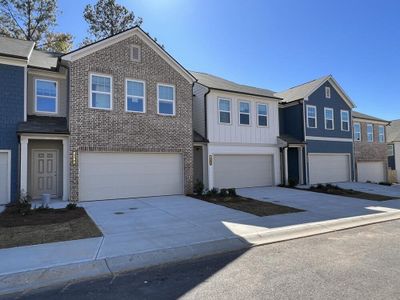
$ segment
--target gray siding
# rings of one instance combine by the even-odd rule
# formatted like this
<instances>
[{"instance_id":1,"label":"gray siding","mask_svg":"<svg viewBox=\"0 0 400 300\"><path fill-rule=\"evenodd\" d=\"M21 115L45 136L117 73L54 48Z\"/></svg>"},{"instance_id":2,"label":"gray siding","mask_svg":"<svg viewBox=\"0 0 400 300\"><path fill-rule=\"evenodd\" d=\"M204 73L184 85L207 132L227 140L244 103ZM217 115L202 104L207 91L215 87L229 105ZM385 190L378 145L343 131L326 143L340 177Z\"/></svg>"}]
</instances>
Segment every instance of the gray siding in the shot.
<instances>
[{"instance_id":1,"label":"gray siding","mask_svg":"<svg viewBox=\"0 0 400 300\"><path fill-rule=\"evenodd\" d=\"M303 105L299 103L300 104L286 107L279 108L280 126L280 134L288 134L302 141L304 140Z\"/></svg>"},{"instance_id":2,"label":"gray siding","mask_svg":"<svg viewBox=\"0 0 400 300\"><path fill-rule=\"evenodd\" d=\"M208 88L205 87L197 83L195 83L193 87L193 129L197 132L204 137L206 137L206 118L204 97L207 92L208 92Z\"/></svg>"}]
</instances>

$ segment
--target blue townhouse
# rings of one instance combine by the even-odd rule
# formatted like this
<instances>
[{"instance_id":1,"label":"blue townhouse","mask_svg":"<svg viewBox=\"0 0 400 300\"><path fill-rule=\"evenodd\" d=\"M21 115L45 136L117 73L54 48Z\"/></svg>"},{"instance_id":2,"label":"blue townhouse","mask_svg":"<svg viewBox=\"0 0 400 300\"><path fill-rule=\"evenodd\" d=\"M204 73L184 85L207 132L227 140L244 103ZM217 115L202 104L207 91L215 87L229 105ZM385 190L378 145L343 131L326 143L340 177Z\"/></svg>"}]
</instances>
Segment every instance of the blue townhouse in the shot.
<instances>
[{"instance_id":1,"label":"blue townhouse","mask_svg":"<svg viewBox=\"0 0 400 300\"><path fill-rule=\"evenodd\" d=\"M292 182L303 184L313 184L352 181L354 177L354 166L352 130L352 110L355 106L353 102L332 76L330 75L303 84L275 94L275 96L282 98L279 109L280 125L280 137L282 153L283 181L287 183Z\"/></svg>"}]
</instances>

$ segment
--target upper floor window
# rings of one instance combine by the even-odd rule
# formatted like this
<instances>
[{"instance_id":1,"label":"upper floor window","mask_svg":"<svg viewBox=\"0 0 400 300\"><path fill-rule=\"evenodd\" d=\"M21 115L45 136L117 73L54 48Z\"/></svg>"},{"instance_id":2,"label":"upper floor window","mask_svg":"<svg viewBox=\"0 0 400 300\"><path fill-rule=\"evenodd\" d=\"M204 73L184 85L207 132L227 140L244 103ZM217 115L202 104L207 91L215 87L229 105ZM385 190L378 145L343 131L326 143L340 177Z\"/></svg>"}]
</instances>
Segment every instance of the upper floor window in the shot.
<instances>
[{"instance_id":1,"label":"upper floor window","mask_svg":"<svg viewBox=\"0 0 400 300\"><path fill-rule=\"evenodd\" d=\"M350 124L349 111L341 111L341 130L344 131L349 131L350 129Z\"/></svg>"},{"instance_id":2,"label":"upper floor window","mask_svg":"<svg viewBox=\"0 0 400 300\"><path fill-rule=\"evenodd\" d=\"M171 115L171 116L175 115L175 87L171 85L159 84L157 85L158 91L157 90L158 106L158 114L165 115Z\"/></svg>"},{"instance_id":3,"label":"upper floor window","mask_svg":"<svg viewBox=\"0 0 400 300\"><path fill-rule=\"evenodd\" d=\"M90 107L92 108L110 110L112 109L112 77L110 76L94 74L90 74Z\"/></svg>"},{"instance_id":4,"label":"upper floor window","mask_svg":"<svg viewBox=\"0 0 400 300\"><path fill-rule=\"evenodd\" d=\"M391 144L387 146L387 156L394 156L394 146L395 145Z\"/></svg>"},{"instance_id":5,"label":"upper floor window","mask_svg":"<svg viewBox=\"0 0 400 300\"><path fill-rule=\"evenodd\" d=\"M136 45L130 45L130 60L134 62L140 62L141 60L141 50L140 46Z\"/></svg>"},{"instance_id":6,"label":"upper floor window","mask_svg":"<svg viewBox=\"0 0 400 300\"><path fill-rule=\"evenodd\" d=\"M325 87L325 97L328 99L332 98L331 97L331 88L329 87Z\"/></svg>"},{"instance_id":7,"label":"upper floor window","mask_svg":"<svg viewBox=\"0 0 400 300\"><path fill-rule=\"evenodd\" d=\"M325 129L328 130L334 130L334 112L332 108L326 108L324 109L325 119Z\"/></svg>"},{"instance_id":8,"label":"upper floor window","mask_svg":"<svg viewBox=\"0 0 400 300\"><path fill-rule=\"evenodd\" d=\"M379 143L384 143L385 141L385 129L383 125L380 125L378 128L379 132L378 130L379 135L378 138Z\"/></svg>"},{"instance_id":9,"label":"upper floor window","mask_svg":"<svg viewBox=\"0 0 400 300\"><path fill-rule=\"evenodd\" d=\"M231 122L231 100L229 99L220 98L218 101L219 120L219 123L228 124L232 123Z\"/></svg>"},{"instance_id":10,"label":"upper floor window","mask_svg":"<svg viewBox=\"0 0 400 300\"><path fill-rule=\"evenodd\" d=\"M373 142L374 138L373 133L373 124L367 124L367 141L369 142Z\"/></svg>"},{"instance_id":11,"label":"upper floor window","mask_svg":"<svg viewBox=\"0 0 400 300\"><path fill-rule=\"evenodd\" d=\"M354 126L354 140L357 141L361 141L361 128L360 123L354 123L353 128Z\"/></svg>"},{"instance_id":12,"label":"upper floor window","mask_svg":"<svg viewBox=\"0 0 400 300\"><path fill-rule=\"evenodd\" d=\"M131 80L127 79L126 82L126 111L131 112L135 112L144 113L145 111L145 82L136 80Z\"/></svg>"},{"instance_id":13,"label":"upper floor window","mask_svg":"<svg viewBox=\"0 0 400 300\"><path fill-rule=\"evenodd\" d=\"M317 128L317 110L316 106L307 105L307 127L310 128Z\"/></svg>"},{"instance_id":14,"label":"upper floor window","mask_svg":"<svg viewBox=\"0 0 400 300\"><path fill-rule=\"evenodd\" d=\"M250 125L250 103L245 101L239 101L239 124L242 125Z\"/></svg>"},{"instance_id":15,"label":"upper floor window","mask_svg":"<svg viewBox=\"0 0 400 300\"><path fill-rule=\"evenodd\" d=\"M35 84L35 112L52 113L57 113L57 83L56 81L36 79Z\"/></svg>"},{"instance_id":16,"label":"upper floor window","mask_svg":"<svg viewBox=\"0 0 400 300\"><path fill-rule=\"evenodd\" d=\"M266 104L257 104L257 120L258 126L268 126L268 105Z\"/></svg>"}]
</instances>

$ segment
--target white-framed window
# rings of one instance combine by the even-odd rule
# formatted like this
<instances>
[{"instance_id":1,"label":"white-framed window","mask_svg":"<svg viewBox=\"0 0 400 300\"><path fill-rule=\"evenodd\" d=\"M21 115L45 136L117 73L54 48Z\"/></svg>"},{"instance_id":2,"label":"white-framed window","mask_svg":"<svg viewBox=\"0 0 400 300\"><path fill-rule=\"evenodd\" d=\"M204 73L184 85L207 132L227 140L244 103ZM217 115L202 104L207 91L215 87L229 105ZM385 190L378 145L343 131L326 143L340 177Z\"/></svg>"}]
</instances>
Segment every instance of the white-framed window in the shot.
<instances>
[{"instance_id":1,"label":"white-framed window","mask_svg":"<svg viewBox=\"0 0 400 300\"><path fill-rule=\"evenodd\" d=\"M387 156L394 156L394 146L393 144L389 144L388 146L387 144Z\"/></svg>"},{"instance_id":2,"label":"white-framed window","mask_svg":"<svg viewBox=\"0 0 400 300\"><path fill-rule=\"evenodd\" d=\"M379 143L384 143L385 141L385 127L383 125L379 125L378 130L378 139Z\"/></svg>"},{"instance_id":3,"label":"white-framed window","mask_svg":"<svg viewBox=\"0 0 400 300\"><path fill-rule=\"evenodd\" d=\"M317 110L316 106L308 105L306 106L307 122L307 127L310 128L317 128Z\"/></svg>"},{"instance_id":4,"label":"white-framed window","mask_svg":"<svg viewBox=\"0 0 400 300\"><path fill-rule=\"evenodd\" d=\"M35 112L55 114L58 110L58 86L57 81L40 79L35 79Z\"/></svg>"},{"instance_id":5,"label":"white-framed window","mask_svg":"<svg viewBox=\"0 0 400 300\"><path fill-rule=\"evenodd\" d=\"M373 124L367 124L367 141L369 142L373 142L374 138L373 129Z\"/></svg>"},{"instance_id":6,"label":"white-framed window","mask_svg":"<svg viewBox=\"0 0 400 300\"><path fill-rule=\"evenodd\" d=\"M126 79L126 97L125 101L126 105L125 108L127 112L131 112L144 113L146 110L145 87L145 82L143 81L130 79Z\"/></svg>"},{"instance_id":7,"label":"white-framed window","mask_svg":"<svg viewBox=\"0 0 400 300\"><path fill-rule=\"evenodd\" d=\"M324 113L325 125L325 129L328 130L334 130L334 110L331 108L324 108Z\"/></svg>"},{"instance_id":8,"label":"white-framed window","mask_svg":"<svg viewBox=\"0 0 400 300\"><path fill-rule=\"evenodd\" d=\"M268 104L264 104L258 103L257 106L257 125L261 127L267 127L268 125L269 120L268 119L269 109Z\"/></svg>"},{"instance_id":9,"label":"white-framed window","mask_svg":"<svg viewBox=\"0 0 400 300\"><path fill-rule=\"evenodd\" d=\"M163 115L170 116L174 116L175 114L175 86L166 84L157 84L157 88L158 110L158 114Z\"/></svg>"},{"instance_id":10,"label":"white-framed window","mask_svg":"<svg viewBox=\"0 0 400 300\"><path fill-rule=\"evenodd\" d=\"M357 141L361 141L361 127L360 123L354 123L353 128L354 136L354 140Z\"/></svg>"},{"instance_id":11,"label":"white-framed window","mask_svg":"<svg viewBox=\"0 0 400 300\"><path fill-rule=\"evenodd\" d=\"M350 122L349 111L341 110L341 130L344 131L349 131L350 129Z\"/></svg>"},{"instance_id":12,"label":"white-framed window","mask_svg":"<svg viewBox=\"0 0 400 300\"><path fill-rule=\"evenodd\" d=\"M331 88L329 87L325 87L325 97L328 99L332 98L331 97Z\"/></svg>"},{"instance_id":13,"label":"white-framed window","mask_svg":"<svg viewBox=\"0 0 400 300\"><path fill-rule=\"evenodd\" d=\"M130 46L130 60L134 62L140 62L141 60L141 49L139 45L135 45L133 44L131 45Z\"/></svg>"},{"instance_id":14,"label":"white-framed window","mask_svg":"<svg viewBox=\"0 0 400 300\"><path fill-rule=\"evenodd\" d=\"M90 76L90 101L89 106L90 108L108 110L112 110L112 76L106 75L91 73Z\"/></svg>"},{"instance_id":15,"label":"white-framed window","mask_svg":"<svg viewBox=\"0 0 400 300\"><path fill-rule=\"evenodd\" d=\"M231 124L231 99L225 98L218 98L218 109L219 119L219 123L224 124Z\"/></svg>"},{"instance_id":16,"label":"white-framed window","mask_svg":"<svg viewBox=\"0 0 400 300\"><path fill-rule=\"evenodd\" d=\"M239 124L242 125L250 125L251 115L251 107L250 102L246 101L239 101Z\"/></svg>"}]
</instances>

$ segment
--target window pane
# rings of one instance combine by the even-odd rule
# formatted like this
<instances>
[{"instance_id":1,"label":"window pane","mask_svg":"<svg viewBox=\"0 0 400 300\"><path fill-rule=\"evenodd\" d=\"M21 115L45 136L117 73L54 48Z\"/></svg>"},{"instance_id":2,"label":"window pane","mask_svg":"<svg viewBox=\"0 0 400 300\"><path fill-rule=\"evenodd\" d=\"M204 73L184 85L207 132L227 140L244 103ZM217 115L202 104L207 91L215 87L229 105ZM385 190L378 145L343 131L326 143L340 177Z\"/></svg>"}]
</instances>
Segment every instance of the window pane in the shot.
<instances>
[{"instance_id":1,"label":"window pane","mask_svg":"<svg viewBox=\"0 0 400 300\"><path fill-rule=\"evenodd\" d=\"M173 100L174 98L174 92L173 87L165 86L160 85L159 88L159 99Z\"/></svg>"},{"instance_id":2,"label":"window pane","mask_svg":"<svg viewBox=\"0 0 400 300\"><path fill-rule=\"evenodd\" d=\"M56 112L56 99L54 98L50 98L37 96L37 110L43 112Z\"/></svg>"},{"instance_id":3,"label":"window pane","mask_svg":"<svg viewBox=\"0 0 400 300\"><path fill-rule=\"evenodd\" d=\"M111 91L111 79L107 77L92 75L92 91L109 92Z\"/></svg>"},{"instance_id":4,"label":"window pane","mask_svg":"<svg viewBox=\"0 0 400 300\"><path fill-rule=\"evenodd\" d=\"M267 126L267 117L265 116L259 115L258 118L258 125L261 126Z\"/></svg>"},{"instance_id":5,"label":"window pane","mask_svg":"<svg viewBox=\"0 0 400 300\"><path fill-rule=\"evenodd\" d=\"M240 124L249 125L250 123L250 118L248 114L240 114Z\"/></svg>"},{"instance_id":6,"label":"window pane","mask_svg":"<svg viewBox=\"0 0 400 300\"><path fill-rule=\"evenodd\" d=\"M313 107L308 107L308 113L309 117L315 117L315 108Z\"/></svg>"},{"instance_id":7,"label":"window pane","mask_svg":"<svg viewBox=\"0 0 400 300\"><path fill-rule=\"evenodd\" d=\"M240 112L247 113L251 112L250 111L250 107L249 103L244 102L240 102Z\"/></svg>"},{"instance_id":8,"label":"window pane","mask_svg":"<svg viewBox=\"0 0 400 300\"><path fill-rule=\"evenodd\" d=\"M110 95L108 94L104 94L92 93L92 107L101 108L111 108L110 103Z\"/></svg>"},{"instance_id":9,"label":"window pane","mask_svg":"<svg viewBox=\"0 0 400 300\"><path fill-rule=\"evenodd\" d=\"M331 120L327 120L327 124L326 122L327 126L327 128L330 129L334 128L333 127L333 121Z\"/></svg>"},{"instance_id":10,"label":"window pane","mask_svg":"<svg viewBox=\"0 0 400 300\"><path fill-rule=\"evenodd\" d=\"M326 110L325 113L326 119L332 119L333 117L333 111L331 110Z\"/></svg>"},{"instance_id":11,"label":"window pane","mask_svg":"<svg viewBox=\"0 0 400 300\"><path fill-rule=\"evenodd\" d=\"M230 111L230 101L228 100L219 100L219 110Z\"/></svg>"},{"instance_id":12,"label":"window pane","mask_svg":"<svg viewBox=\"0 0 400 300\"><path fill-rule=\"evenodd\" d=\"M220 112L220 122L223 123L230 123L230 113L228 112Z\"/></svg>"},{"instance_id":13,"label":"window pane","mask_svg":"<svg viewBox=\"0 0 400 300\"><path fill-rule=\"evenodd\" d=\"M42 96L51 96L55 97L56 95L56 82L43 81L39 80L37 82L36 90L37 88L36 94Z\"/></svg>"},{"instance_id":14,"label":"window pane","mask_svg":"<svg viewBox=\"0 0 400 300\"><path fill-rule=\"evenodd\" d=\"M131 81L127 81L127 94L133 96L137 96L144 97L144 83L140 82Z\"/></svg>"},{"instance_id":15,"label":"window pane","mask_svg":"<svg viewBox=\"0 0 400 300\"><path fill-rule=\"evenodd\" d=\"M308 118L308 123L309 127L316 127L315 120L316 122L315 118Z\"/></svg>"},{"instance_id":16,"label":"window pane","mask_svg":"<svg viewBox=\"0 0 400 300\"><path fill-rule=\"evenodd\" d=\"M348 129L349 131L349 123L347 122L343 122L342 126L343 130L347 131Z\"/></svg>"},{"instance_id":17,"label":"window pane","mask_svg":"<svg viewBox=\"0 0 400 300\"><path fill-rule=\"evenodd\" d=\"M258 105L258 114L262 115L266 115L268 114L268 110L267 105Z\"/></svg>"},{"instance_id":18,"label":"window pane","mask_svg":"<svg viewBox=\"0 0 400 300\"><path fill-rule=\"evenodd\" d=\"M159 113L163 114L167 114L172 115L173 113L173 102L167 101L159 101Z\"/></svg>"},{"instance_id":19,"label":"window pane","mask_svg":"<svg viewBox=\"0 0 400 300\"><path fill-rule=\"evenodd\" d=\"M344 121L348 121L349 119L349 114L346 112L342 112L342 120Z\"/></svg>"},{"instance_id":20,"label":"window pane","mask_svg":"<svg viewBox=\"0 0 400 300\"><path fill-rule=\"evenodd\" d=\"M144 102L142 98L130 97L128 97L127 100L127 109L128 111L143 112L144 110Z\"/></svg>"}]
</instances>

